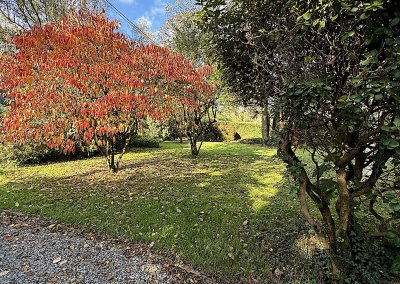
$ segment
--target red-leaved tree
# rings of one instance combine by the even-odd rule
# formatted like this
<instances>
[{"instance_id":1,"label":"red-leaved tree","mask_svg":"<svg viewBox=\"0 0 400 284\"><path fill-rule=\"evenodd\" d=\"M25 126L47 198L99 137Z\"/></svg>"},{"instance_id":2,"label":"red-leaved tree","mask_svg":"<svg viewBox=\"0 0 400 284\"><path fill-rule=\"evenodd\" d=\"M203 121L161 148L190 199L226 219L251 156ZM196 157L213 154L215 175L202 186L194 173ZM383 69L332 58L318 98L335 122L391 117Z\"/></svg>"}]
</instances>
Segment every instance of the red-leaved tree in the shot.
<instances>
[{"instance_id":1,"label":"red-leaved tree","mask_svg":"<svg viewBox=\"0 0 400 284\"><path fill-rule=\"evenodd\" d=\"M181 84L195 90L208 85L190 63L180 55L172 52L168 49L154 45L143 46L131 41L118 31L118 23L107 19L103 14L77 13L73 12L61 21L34 28L13 39L18 53L2 55L0 63L0 89L5 90L7 99L11 102L2 120L2 140L15 145L32 144L44 144L53 149L58 149L66 154L72 153L79 147L94 145L105 157L110 170L116 172L131 137L137 133L143 119L151 118L161 120L171 113L171 97L167 92L169 84Z\"/></svg>"},{"instance_id":2,"label":"red-leaved tree","mask_svg":"<svg viewBox=\"0 0 400 284\"><path fill-rule=\"evenodd\" d=\"M171 87L174 91L174 102L172 110L172 117L179 131L186 134L189 139L192 157L198 157L204 140L204 135L211 128L212 124L216 122L216 98L214 90L214 86L208 83L207 79L213 72L213 68L206 66L205 67L197 68L193 75L192 81L200 82L200 84L186 86L185 84L179 83Z\"/></svg>"}]
</instances>

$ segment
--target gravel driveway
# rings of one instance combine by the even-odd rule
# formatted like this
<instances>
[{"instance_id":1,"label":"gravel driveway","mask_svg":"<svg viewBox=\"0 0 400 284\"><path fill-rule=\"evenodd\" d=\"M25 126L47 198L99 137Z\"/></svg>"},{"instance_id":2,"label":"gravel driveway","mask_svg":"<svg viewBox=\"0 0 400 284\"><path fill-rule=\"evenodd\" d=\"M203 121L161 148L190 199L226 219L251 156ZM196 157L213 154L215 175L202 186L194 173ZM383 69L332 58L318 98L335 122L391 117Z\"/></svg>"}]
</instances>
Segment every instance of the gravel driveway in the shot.
<instances>
[{"instance_id":1,"label":"gravel driveway","mask_svg":"<svg viewBox=\"0 0 400 284\"><path fill-rule=\"evenodd\" d=\"M135 283L201 283L194 279L178 277L173 276L167 268L152 257L151 253L145 251L140 253L128 254L122 245L116 245L112 242L92 239L73 233L59 224L34 225L24 222L20 216L16 222L3 212L0 219L0 283L53 283Z\"/></svg>"}]
</instances>

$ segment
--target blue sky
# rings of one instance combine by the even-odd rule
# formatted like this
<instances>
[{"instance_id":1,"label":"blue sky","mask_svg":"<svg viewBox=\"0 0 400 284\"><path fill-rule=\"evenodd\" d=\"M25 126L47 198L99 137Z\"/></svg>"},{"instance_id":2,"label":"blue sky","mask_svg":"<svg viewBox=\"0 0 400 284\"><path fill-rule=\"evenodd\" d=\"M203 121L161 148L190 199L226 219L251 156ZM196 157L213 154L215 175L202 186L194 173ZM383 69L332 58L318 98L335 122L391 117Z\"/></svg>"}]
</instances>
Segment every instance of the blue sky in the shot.
<instances>
[{"instance_id":1,"label":"blue sky","mask_svg":"<svg viewBox=\"0 0 400 284\"><path fill-rule=\"evenodd\" d=\"M140 19L147 21L150 27L153 32L157 32L166 19L165 5L174 3L176 0L109 0L112 4L128 18L134 23ZM128 24L109 9L106 10L111 18L117 18L121 24L121 29L125 34L131 35L131 30Z\"/></svg>"}]
</instances>

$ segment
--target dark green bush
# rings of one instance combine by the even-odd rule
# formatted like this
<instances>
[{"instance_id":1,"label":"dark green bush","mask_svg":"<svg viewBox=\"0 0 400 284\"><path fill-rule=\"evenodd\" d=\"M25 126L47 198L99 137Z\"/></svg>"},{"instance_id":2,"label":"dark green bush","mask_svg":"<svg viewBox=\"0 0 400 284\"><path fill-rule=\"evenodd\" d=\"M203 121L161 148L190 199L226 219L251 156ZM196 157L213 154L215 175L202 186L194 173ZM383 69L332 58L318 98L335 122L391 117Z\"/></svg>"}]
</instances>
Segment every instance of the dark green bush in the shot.
<instances>
[{"instance_id":1,"label":"dark green bush","mask_svg":"<svg viewBox=\"0 0 400 284\"><path fill-rule=\"evenodd\" d=\"M229 142L235 140L235 134L238 134L237 131L236 127L234 125L226 123L219 123L218 126L223 135L223 141L225 141Z\"/></svg>"},{"instance_id":2,"label":"dark green bush","mask_svg":"<svg viewBox=\"0 0 400 284\"><path fill-rule=\"evenodd\" d=\"M95 150L90 147L77 147L75 153L67 155L65 155L61 152L55 149L51 149L44 145L37 145L39 146L29 145L17 146L0 146L0 163L4 164L23 165L28 165L44 163L63 160L70 160L90 157L94 156L98 154Z\"/></svg>"},{"instance_id":3,"label":"dark green bush","mask_svg":"<svg viewBox=\"0 0 400 284\"><path fill-rule=\"evenodd\" d=\"M352 236L352 250L353 258L351 262L351 267L350 272L345 282L346 283L388 283L392 283L393 277L389 272L398 251L392 247L385 246L382 244L382 240L369 238L362 230L359 226L354 226L357 228L351 232Z\"/></svg>"},{"instance_id":4,"label":"dark green bush","mask_svg":"<svg viewBox=\"0 0 400 284\"><path fill-rule=\"evenodd\" d=\"M63 155L57 151L50 149L44 145L40 146L25 145L21 146L2 146L0 150L0 159L2 163L10 163L18 165L37 164L45 161L54 159L58 158Z\"/></svg>"},{"instance_id":5,"label":"dark green bush","mask_svg":"<svg viewBox=\"0 0 400 284\"><path fill-rule=\"evenodd\" d=\"M180 138L180 133L179 128L176 122L172 119L170 121L169 119L167 126L164 130L163 139L165 141L174 141Z\"/></svg>"},{"instance_id":6,"label":"dark green bush","mask_svg":"<svg viewBox=\"0 0 400 284\"><path fill-rule=\"evenodd\" d=\"M133 138L132 138L129 144L129 147L134 148L161 148L159 139L151 137L143 136L137 136Z\"/></svg>"},{"instance_id":7,"label":"dark green bush","mask_svg":"<svg viewBox=\"0 0 400 284\"><path fill-rule=\"evenodd\" d=\"M231 124L223 123L216 123L209 127L209 128L204 135L204 141L213 142L221 142L225 141L229 142L235 140L235 141L241 139L241 135L237 132L235 127Z\"/></svg>"},{"instance_id":8,"label":"dark green bush","mask_svg":"<svg viewBox=\"0 0 400 284\"><path fill-rule=\"evenodd\" d=\"M218 124L212 124L207 130L204 134L204 141L211 142L220 142L224 141L224 136L220 129L219 130Z\"/></svg>"}]
</instances>

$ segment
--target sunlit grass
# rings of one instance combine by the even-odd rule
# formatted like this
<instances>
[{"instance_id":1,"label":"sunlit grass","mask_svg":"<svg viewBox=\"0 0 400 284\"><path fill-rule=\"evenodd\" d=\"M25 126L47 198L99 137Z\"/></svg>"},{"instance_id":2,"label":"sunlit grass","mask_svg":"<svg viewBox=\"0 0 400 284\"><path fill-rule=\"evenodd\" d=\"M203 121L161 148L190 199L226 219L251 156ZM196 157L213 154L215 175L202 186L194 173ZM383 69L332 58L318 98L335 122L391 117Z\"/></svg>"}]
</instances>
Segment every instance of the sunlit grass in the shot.
<instances>
[{"instance_id":1,"label":"sunlit grass","mask_svg":"<svg viewBox=\"0 0 400 284\"><path fill-rule=\"evenodd\" d=\"M5 168L0 173L0 208L45 216L63 222L71 222L86 228L95 228L109 234L149 244L154 242L154 247L162 252L170 252L197 268L208 273L215 273L233 282L251 277L262 279L268 283L278 281L272 274L274 267L286 267L284 279L290 279L297 271L306 269L297 251L295 243L301 232L308 232L299 211L295 195L289 191L279 187L285 166L275 157L276 149L230 143L205 143L199 158L191 159L188 145L173 143L163 143L161 149L134 150L125 155L120 172L113 174L107 171L104 160L100 157L89 159L18 168Z\"/></svg>"},{"instance_id":2,"label":"sunlit grass","mask_svg":"<svg viewBox=\"0 0 400 284\"><path fill-rule=\"evenodd\" d=\"M236 130L240 135L242 139L255 138L261 138L262 136L261 127L261 123L257 122L229 122L230 125L234 126Z\"/></svg>"}]
</instances>

